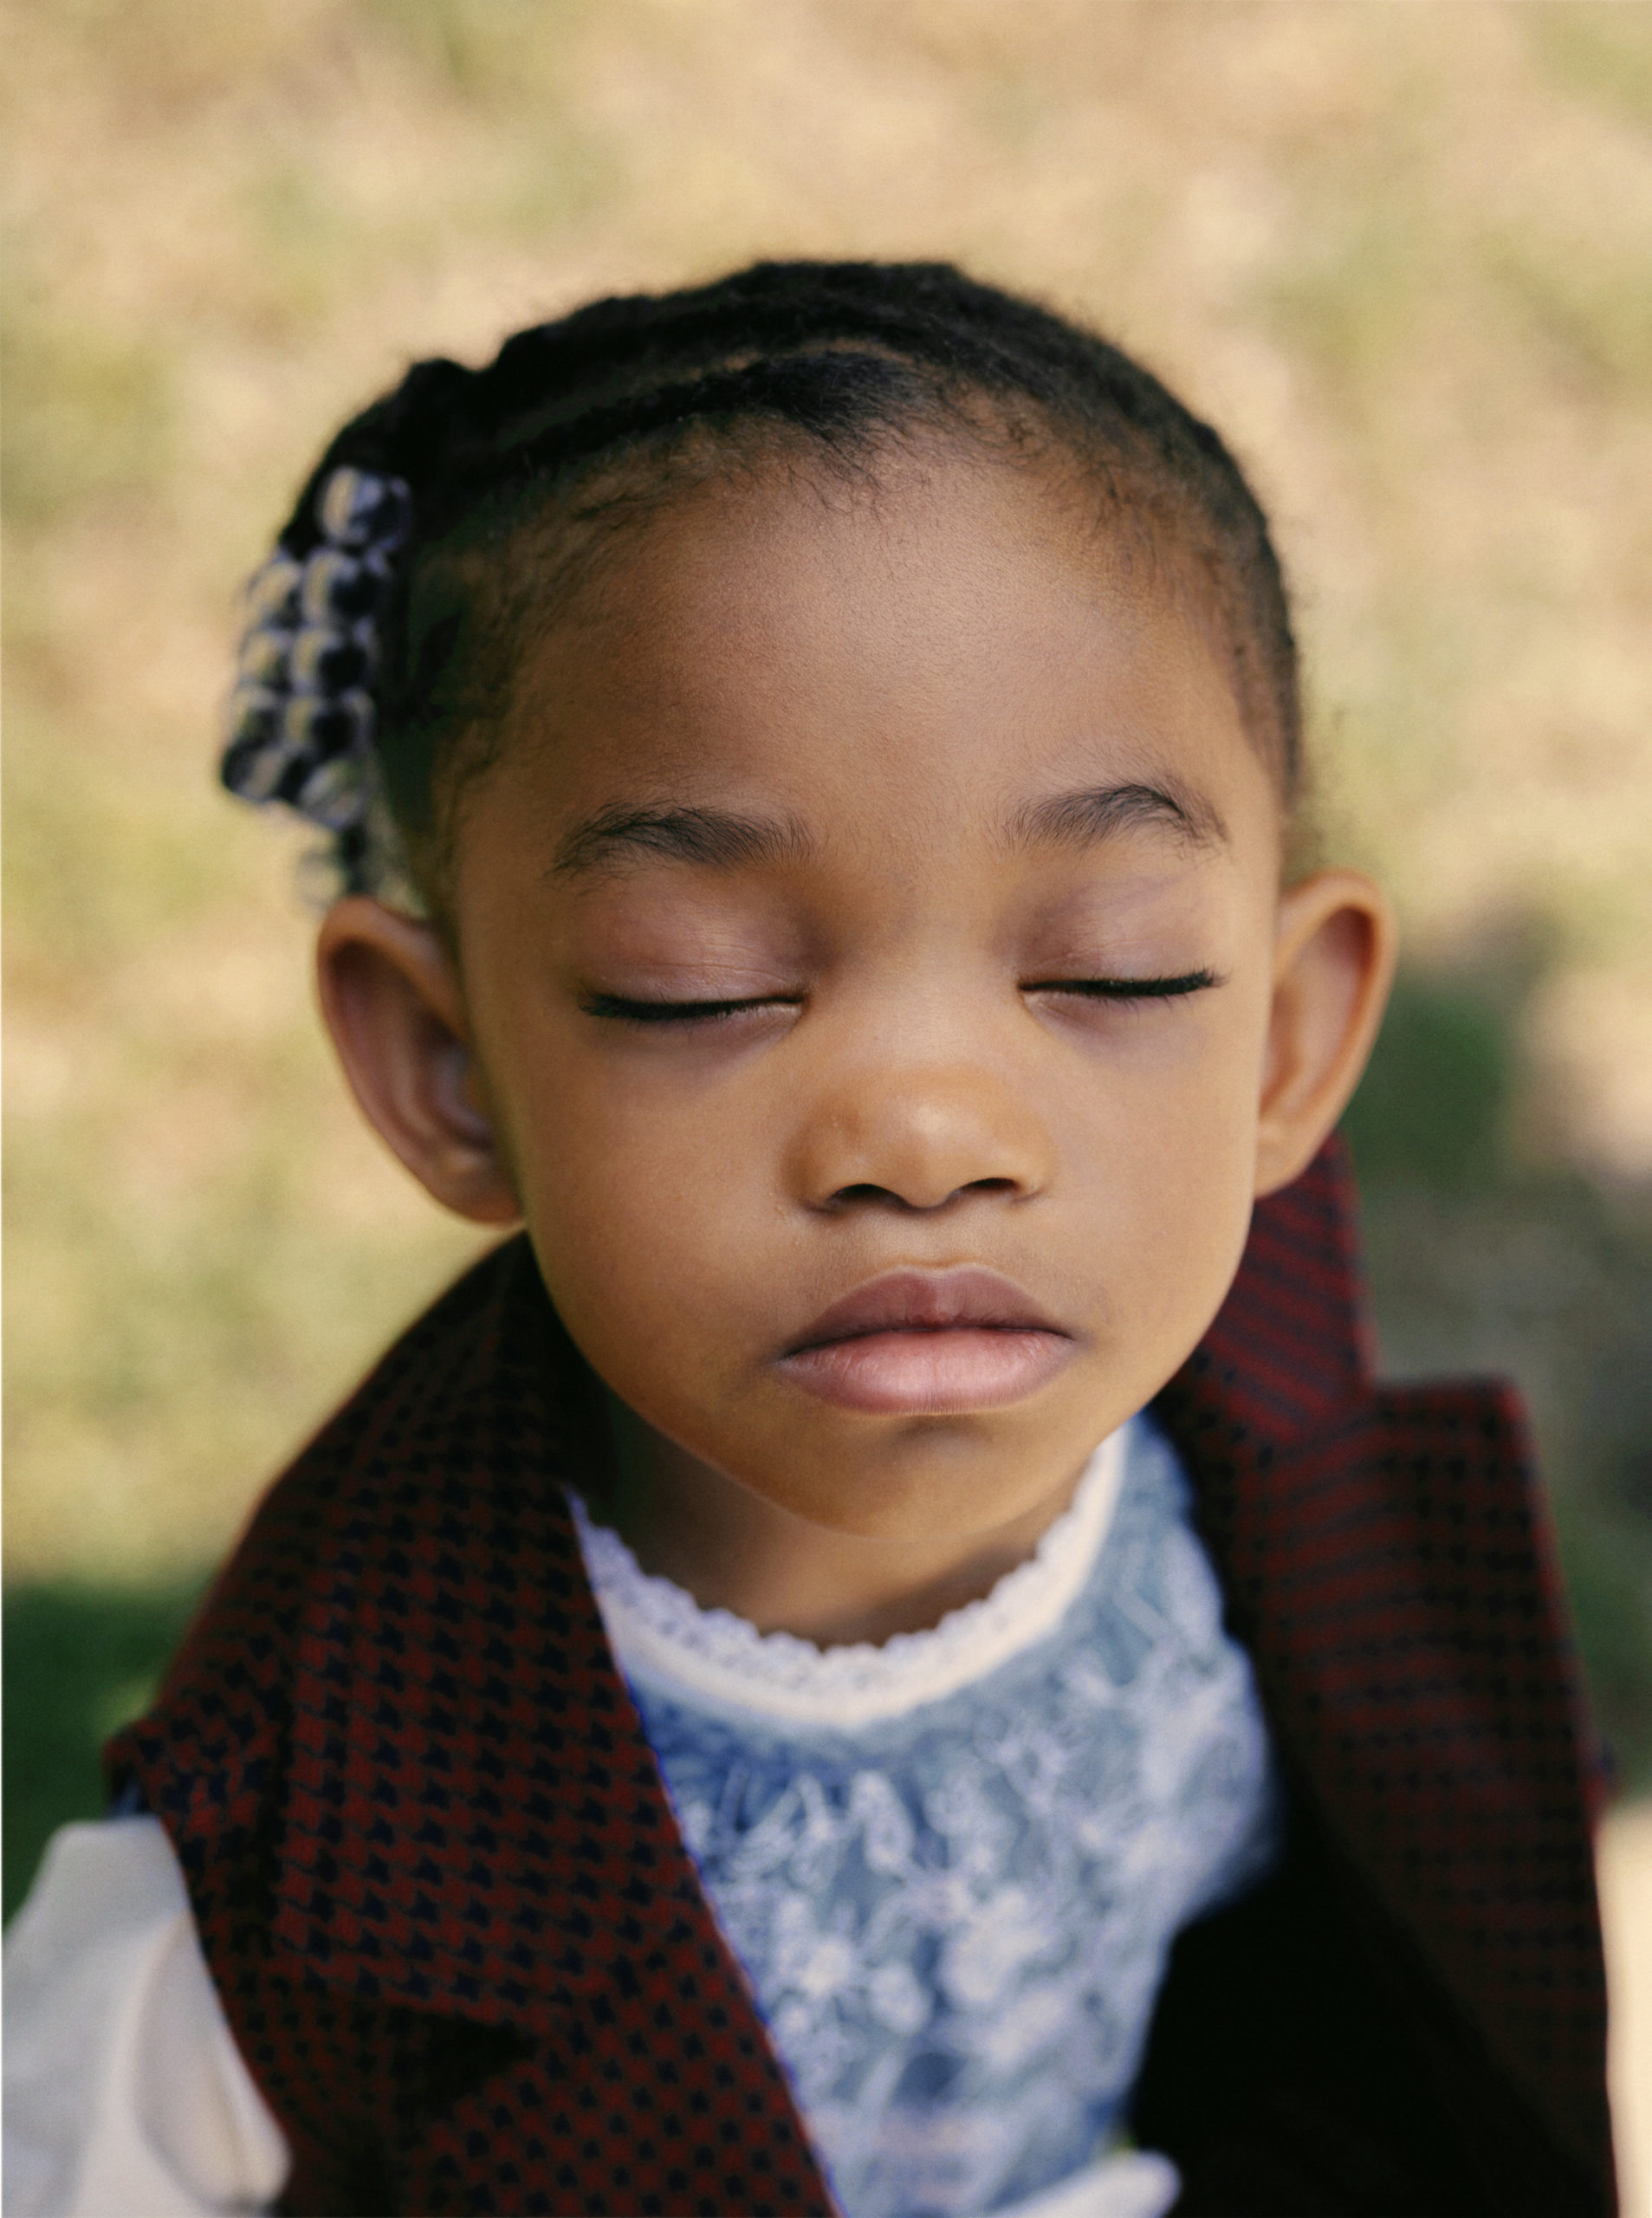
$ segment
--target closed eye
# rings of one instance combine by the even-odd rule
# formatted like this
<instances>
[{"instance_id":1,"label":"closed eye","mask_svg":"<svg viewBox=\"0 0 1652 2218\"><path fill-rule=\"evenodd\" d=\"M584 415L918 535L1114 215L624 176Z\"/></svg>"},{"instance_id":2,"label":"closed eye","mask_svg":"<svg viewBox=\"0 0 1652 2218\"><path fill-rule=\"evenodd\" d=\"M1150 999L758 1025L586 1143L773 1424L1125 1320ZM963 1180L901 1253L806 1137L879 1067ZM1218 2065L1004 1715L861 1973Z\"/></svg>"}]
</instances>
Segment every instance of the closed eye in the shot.
<instances>
[{"instance_id":1,"label":"closed eye","mask_svg":"<svg viewBox=\"0 0 1652 2218\"><path fill-rule=\"evenodd\" d=\"M1169 976L1142 978L1072 978L1041 980L1027 983L1021 991L1027 993L1058 993L1092 999L1116 1001L1171 1000L1214 988L1221 983L1216 974L1207 968Z\"/></svg>"},{"instance_id":2,"label":"closed eye","mask_svg":"<svg viewBox=\"0 0 1652 2218\"><path fill-rule=\"evenodd\" d=\"M712 1021L756 1009L798 1006L800 997L790 996L769 996L719 1000L683 1001L633 998L599 993L586 996L580 1003L586 1014L596 1017L641 1024L664 1025Z\"/></svg>"}]
</instances>

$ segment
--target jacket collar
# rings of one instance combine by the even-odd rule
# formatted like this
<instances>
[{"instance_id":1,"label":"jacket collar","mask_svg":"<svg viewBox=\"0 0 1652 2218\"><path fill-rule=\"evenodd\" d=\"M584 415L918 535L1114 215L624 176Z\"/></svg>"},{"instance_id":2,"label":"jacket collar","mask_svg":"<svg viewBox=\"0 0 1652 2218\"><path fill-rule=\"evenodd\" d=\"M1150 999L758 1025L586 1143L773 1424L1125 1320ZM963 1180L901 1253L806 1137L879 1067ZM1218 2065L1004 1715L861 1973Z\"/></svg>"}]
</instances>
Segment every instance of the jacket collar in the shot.
<instances>
[{"instance_id":1,"label":"jacket collar","mask_svg":"<svg viewBox=\"0 0 1652 2218\"><path fill-rule=\"evenodd\" d=\"M1359 1281L1354 1194L1341 1144L1332 1143L1299 1181L1258 1208L1240 1274L1206 1339L1155 1404L1195 1482L1195 1515L1224 1588L1229 1626L1250 1651L1278 1754L1345 1861L1555 2130L1594 2169L1610 2161L1603 2079L1605 2006L1577 1688L1553 1549L1517 1397L1497 1381L1380 1389L1373 1385Z\"/></svg>"},{"instance_id":2,"label":"jacket collar","mask_svg":"<svg viewBox=\"0 0 1652 2218\"><path fill-rule=\"evenodd\" d=\"M322 1975L371 1983L396 2000L534 2025L603 1987L623 1959L665 1934L701 1898L638 1718L613 1664L566 1503L565 1484L588 1485L610 1452L598 1390L551 1308L525 1238L486 1257L392 1352L291 1475L326 1503L292 1683L293 1748L279 1863L277 1937ZM1238 1281L1215 1326L1162 1404L1196 1472L1215 1449L1222 1469L1253 1469L1361 1394L1364 1385L1345 1193L1339 1164L1329 1158L1258 1215Z\"/></svg>"},{"instance_id":3,"label":"jacket collar","mask_svg":"<svg viewBox=\"0 0 1652 2218\"><path fill-rule=\"evenodd\" d=\"M347 1412L346 1448L325 1433L304 1460L339 1465L303 1615L276 1877L276 1941L313 1975L396 2001L545 2033L689 1937L716 1946L716 1931L633 1705L614 1667L564 1499L563 1482L587 1483L608 1451L595 1385L554 1318L525 1240L491 1255L402 1341ZM1203 1343L1155 1404L1193 1475L1200 1519L1285 1761L1370 1886L1574 2146L1598 2137L1590 2041L1603 2009L1569 1690L1553 1664L1552 1573L1532 1508L1517 1418L1492 1391L1377 1396L1370 1384L1347 1169L1334 1143L1292 1187L1259 1205L1238 1279ZM1503 1538L1497 1594L1485 1593L1460 1539L1465 1517ZM1550 1769L1546 1798L1532 1788L1533 1735Z\"/></svg>"},{"instance_id":4,"label":"jacket collar","mask_svg":"<svg viewBox=\"0 0 1652 2218\"><path fill-rule=\"evenodd\" d=\"M564 1483L586 1482L607 1448L594 1385L550 1310L527 1241L516 1239L486 1258L400 1343L361 1392L374 1420L351 1444L306 1602L293 1693L293 1739L276 1875L275 1939L312 1973L398 2001L543 2033L575 2002L588 2001L681 1925L706 1915L636 1712L613 1665L565 1501ZM326 1432L307 1460L327 1458Z\"/></svg>"}]
</instances>

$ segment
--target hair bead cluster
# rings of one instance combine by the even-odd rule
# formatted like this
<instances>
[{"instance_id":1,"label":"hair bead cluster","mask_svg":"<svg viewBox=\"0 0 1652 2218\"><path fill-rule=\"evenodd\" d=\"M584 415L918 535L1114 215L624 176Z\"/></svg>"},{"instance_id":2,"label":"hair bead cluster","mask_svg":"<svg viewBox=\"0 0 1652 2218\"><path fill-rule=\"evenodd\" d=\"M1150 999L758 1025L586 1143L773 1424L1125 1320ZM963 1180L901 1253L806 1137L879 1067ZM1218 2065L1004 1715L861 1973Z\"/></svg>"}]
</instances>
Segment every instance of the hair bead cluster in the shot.
<instances>
[{"instance_id":1,"label":"hair bead cluster","mask_svg":"<svg viewBox=\"0 0 1652 2218\"><path fill-rule=\"evenodd\" d=\"M380 622L392 583L392 559L411 529L411 497L405 481L344 465L329 472L313 498L317 543L301 558L282 545L255 575L248 588L249 619L230 708L221 776L228 788L255 803L281 803L339 838L360 833L371 806L375 704L373 689L381 662Z\"/></svg>"}]
</instances>

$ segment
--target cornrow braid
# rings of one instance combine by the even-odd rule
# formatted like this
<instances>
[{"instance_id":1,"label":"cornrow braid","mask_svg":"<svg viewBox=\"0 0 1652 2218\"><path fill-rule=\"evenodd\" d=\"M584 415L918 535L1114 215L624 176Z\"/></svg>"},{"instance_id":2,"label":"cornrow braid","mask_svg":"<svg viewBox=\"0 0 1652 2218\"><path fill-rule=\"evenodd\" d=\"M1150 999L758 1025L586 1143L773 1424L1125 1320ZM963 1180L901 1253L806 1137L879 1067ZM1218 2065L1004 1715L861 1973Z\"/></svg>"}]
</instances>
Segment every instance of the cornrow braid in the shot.
<instances>
[{"instance_id":1,"label":"cornrow braid","mask_svg":"<svg viewBox=\"0 0 1652 2218\"><path fill-rule=\"evenodd\" d=\"M573 516L581 489L612 477L632 497L664 495L683 449L716 455L778 431L852 469L889 438L930 425L1063 450L1113 506L1141 509L1150 530L1177 540L1215 600L1241 712L1290 808L1302 778L1298 663L1285 584L1262 510L1222 440L1126 353L1046 310L936 263L763 263L696 289L605 299L511 337L484 368L428 360L341 430L321 458L258 580L224 776L250 800L280 801L327 826L346 887L407 893L409 875L428 896L440 873L441 789L454 775L456 743L498 720L509 684L514 604L526 592L504 557L527 523ZM334 629L324 635L291 614L305 595ZM269 606L289 596L273 632Z\"/></svg>"}]
</instances>

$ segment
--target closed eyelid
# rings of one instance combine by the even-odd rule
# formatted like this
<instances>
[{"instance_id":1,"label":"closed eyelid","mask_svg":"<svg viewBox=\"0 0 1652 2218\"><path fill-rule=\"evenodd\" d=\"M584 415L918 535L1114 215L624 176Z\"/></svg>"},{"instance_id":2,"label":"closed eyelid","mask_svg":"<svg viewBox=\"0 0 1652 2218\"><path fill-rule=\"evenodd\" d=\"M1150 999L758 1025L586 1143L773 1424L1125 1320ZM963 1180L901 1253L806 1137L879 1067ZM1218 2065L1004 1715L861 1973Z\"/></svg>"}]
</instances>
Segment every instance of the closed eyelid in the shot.
<instances>
[{"instance_id":1,"label":"closed eyelid","mask_svg":"<svg viewBox=\"0 0 1652 2218\"><path fill-rule=\"evenodd\" d=\"M743 1013L801 1006L803 996L794 994L774 994L719 999L660 998L635 997L594 992L583 997L580 1004L586 1014L598 1018L662 1026L716 1021Z\"/></svg>"},{"instance_id":2,"label":"closed eyelid","mask_svg":"<svg viewBox=\"0 0 1652 2218\"><path fill-rule=\"evenodd\" d=\"M581 996L641 1002L723 1003L801 997L805 966L734 950L725 957L706 952L674 958L651 950L604 948L575 963L571 982Z\"/></svg>"},{"instance_id":3,"label":"closed eyelid","mask_svg":"<svg viewBox=\"0 0 1652 2218\"><path fill-rule=\"evenodd\" d=\"M1021 989L1026 992L1061 992L1097 998L1119 1000L1183 997L1224 984L1223 977L1208 967L1189 972L1142 976L1072 976L1046 978L1027 983Z\"/></svg>"}]
</instances>

